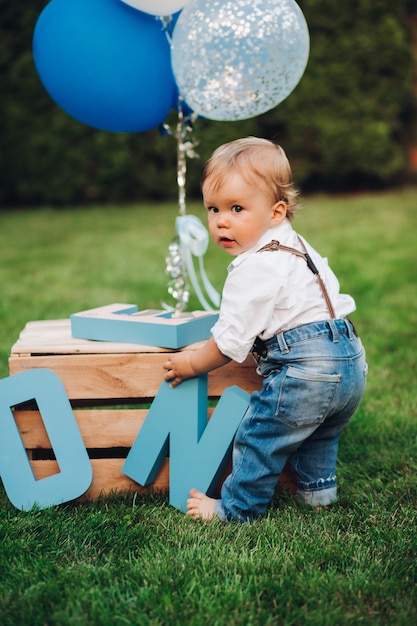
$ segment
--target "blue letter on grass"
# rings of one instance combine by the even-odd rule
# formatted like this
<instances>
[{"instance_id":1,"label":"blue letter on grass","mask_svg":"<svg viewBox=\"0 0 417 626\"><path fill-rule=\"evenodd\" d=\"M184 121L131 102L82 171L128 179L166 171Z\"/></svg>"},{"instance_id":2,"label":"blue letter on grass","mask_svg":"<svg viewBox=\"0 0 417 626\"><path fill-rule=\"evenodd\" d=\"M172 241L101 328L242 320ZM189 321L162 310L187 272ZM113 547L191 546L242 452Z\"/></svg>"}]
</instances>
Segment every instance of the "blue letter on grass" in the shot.
<instances>
[{"instance_id":1,"label":"blue letter on grass","mask_svg":"<svg viewBox=\"0 0 417 626\"><path fill-rule=\"evenodd\" d=\"M190 488L194 487L206 493L215 485L223 469L227 453L230 449L237 428L249 404L250 395L236 386L226 388L211 418L207 423L208 400L207 385L207 375L185 381L176 388L171 388L167 382L163 382L122 468L123 473L142 485L146 485L154 481L164 458L170 454L170 504L184 512Z\"/></svg>"},{"instance_id":2,"label":"blue letter on grass","mask_svg":"<svg viewBox=\"0 0 417 626\"><path fill-rule=\"evenodd\" d=\"M64 387L59 377L51 370L40 368L31 370L0 380L0 473L6 493L15 507L24 510L30 510L35 504L42 508L63 503L80 496L88 489L92 480L92 467ZM36 481L16 424L11 407L35 399L61 472Z\"/></svg>"}]
</instances>

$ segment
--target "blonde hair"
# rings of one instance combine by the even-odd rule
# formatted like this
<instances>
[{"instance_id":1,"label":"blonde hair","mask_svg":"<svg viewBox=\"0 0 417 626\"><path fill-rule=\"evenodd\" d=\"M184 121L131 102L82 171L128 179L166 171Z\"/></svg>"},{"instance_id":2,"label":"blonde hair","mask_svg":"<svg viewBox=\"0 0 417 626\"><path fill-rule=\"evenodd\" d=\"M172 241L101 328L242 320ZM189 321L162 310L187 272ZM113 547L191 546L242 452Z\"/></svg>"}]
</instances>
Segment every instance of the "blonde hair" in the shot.
<instances>
[{"instance_id":1,"label":"blonde hair","mask_svg":"<svg viewBox=\"0 0 417 626\"><path fill-rule=\"evenodd\" d=\"M229 142L217 148L207 162L203 171L201 186L208 185L214 190L223 184L231 170L237 169L244 179L253 179L253 175L264 182L277 201L284 201L287 206L287 217L291 222L298 207L298 191L294 188L291 168L284 150L277 144L265 139L254 137L248 137Z\"/></svg>"}]
</instances>

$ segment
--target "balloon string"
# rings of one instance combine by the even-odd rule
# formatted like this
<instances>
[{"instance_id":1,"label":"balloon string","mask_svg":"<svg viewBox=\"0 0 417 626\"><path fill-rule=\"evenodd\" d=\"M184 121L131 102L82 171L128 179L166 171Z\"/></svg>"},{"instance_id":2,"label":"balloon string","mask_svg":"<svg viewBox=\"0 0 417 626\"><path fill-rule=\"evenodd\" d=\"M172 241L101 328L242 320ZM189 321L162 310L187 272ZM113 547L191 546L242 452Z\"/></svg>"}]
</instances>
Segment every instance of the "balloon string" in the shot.
<instances>
[{"instance_id":1,"label":"balloon string","mask_svg":"<svg viewBox=\"0 0 417 626\"><path fill-rule=\"evenodd\" d=\"M176 226L179 242L179 247L175 244L171 245L170 255L167 259L167 271L173 279L170 284L169 291L177 301L174 311L178 313L184 310L188 301L189 294L187 282L188 276L200 303L206 311L213 311L220 306L220 296L209 280L205 270L203 258L208 246L208 233L200 220L194 216L187 216L186 199L187 157L194 158L198 156L194 150L196 141L187 137L193 132L193 124L197 116L191 112L184 115L183 99L179 93L177 103L178 116L175 132L175 136L177 144L177 176L179 215L176 221ZM159 16L160 20L170 46L172 42L172 18L168 16ZM207 299L203 293L193 262L193 255L198 258L199 273L204 288L211 303ZM174 134L168 125L163 128L169 134ZM163 303L164 309L172 308Z\"/></svg>"},{"instance_id":2,"label":"balloon string","mask_svg":"<svg viewBox=\"0 0 417 626\"><path fill-rule=\"evenodd\" d=\"M187 166L186 162L187 150L186 145L183 140L184 132L183 125L184 127L184 118L180 95L178 98L178 119L176 129L177 151L177 178L178 192L179 212L181 216L186 215L186 180Z\"/></svg>"}]
</instances>

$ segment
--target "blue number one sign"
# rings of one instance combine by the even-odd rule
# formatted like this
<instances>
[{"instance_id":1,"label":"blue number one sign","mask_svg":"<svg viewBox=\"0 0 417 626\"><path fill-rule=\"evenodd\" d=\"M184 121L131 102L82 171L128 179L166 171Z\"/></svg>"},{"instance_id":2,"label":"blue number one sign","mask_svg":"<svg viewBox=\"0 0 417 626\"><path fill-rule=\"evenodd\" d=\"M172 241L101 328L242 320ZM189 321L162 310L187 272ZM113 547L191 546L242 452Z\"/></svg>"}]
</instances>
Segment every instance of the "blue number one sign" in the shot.
<instances>
[{"instance_id":1,"label":"blue number one sign","mask_svg":"<svg viewBox=\"0 0 417 626\"><path fill-rule=\"evenodd\" d=\"M236 386L225 389L210 420L206 422L208 408L207 375L185 381L176 388L171 388L167 382L163 382L122 468L125 474L142 485L146 485L154 481L164 459L169 453L170 461L170 504L182 511L186 511L186 502L191 486L206 493L215 485L223 469L225 460L238 426L249 404L249 394Z\"/></svg>"},{"instance_id":2,"label":"blue number one sign","mask_svg":"<svg viewBox=\"0 0 417 626\"><path fill-rule=\"evenodd\" d=\"M66 502L82 495L90 486L92 479L92 467L64 387L59 377L51 370L38 368L0 380L0 473L7 495L16 508L27 510L36 505L42 508ZM36 481L12 411L12 407L35 399L51 443L60 471L55 474Z\"/></svg>"}]
</instances>

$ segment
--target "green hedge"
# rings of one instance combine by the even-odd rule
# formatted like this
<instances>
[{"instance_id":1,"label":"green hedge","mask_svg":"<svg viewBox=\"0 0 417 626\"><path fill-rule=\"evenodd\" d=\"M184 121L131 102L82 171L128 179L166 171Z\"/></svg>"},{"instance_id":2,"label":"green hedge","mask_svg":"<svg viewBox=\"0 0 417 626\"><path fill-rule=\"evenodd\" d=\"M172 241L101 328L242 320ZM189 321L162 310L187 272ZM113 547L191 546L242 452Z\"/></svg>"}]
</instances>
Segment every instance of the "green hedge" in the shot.
<instances>
[{"instance_id":1,"label":"green hedge","mask_svg":"<svg viewBox=\"0 0 417 626\"><path fill-rule=\"evenodd\" d=\"M199 141L200 159L188 161L187 193L190 197L199 195L199 180L202 163L217 145L233 138L251 134L277 139L286 150L292 163L297 183L303 190L324 190L337 191L392 185L405 180L408 172L407 151L411 141L416 140L415 124L416 112L413 93L414 67L411 28L414 2L400 0L298 0L309 25L311 41L310 59L305 74L293 93L275 109L257 118L240 122L215 122L200 120L196 121L194 135ZM176 197L176 147L174 138L161 136L158 130L137 134L106 133L87 127L72 119L58 108L43 89L33 65L31 45L35 24L46 2L41 0L24 0L18 3L4 2L0 16L0 69L2 77L2 97L0 101L0 206L49 204L58 205L95 202L125 202L155 199L172 199ZM167 120L175 124L175 113Z\"/></svg>"}]
</instances>

